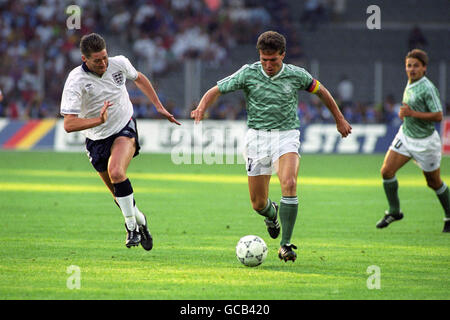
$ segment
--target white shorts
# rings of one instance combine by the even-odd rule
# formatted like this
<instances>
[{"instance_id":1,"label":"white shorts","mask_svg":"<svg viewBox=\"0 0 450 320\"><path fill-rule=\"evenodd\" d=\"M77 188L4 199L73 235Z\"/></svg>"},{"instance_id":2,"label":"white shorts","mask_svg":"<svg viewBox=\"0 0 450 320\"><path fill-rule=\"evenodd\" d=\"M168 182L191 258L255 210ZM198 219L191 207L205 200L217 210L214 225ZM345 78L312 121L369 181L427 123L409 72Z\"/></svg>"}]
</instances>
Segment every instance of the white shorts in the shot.
<instances>
[{"instance_id":1,"label":"white shorts","mask_svg":"<svg viewBox=\"0 0 450 320\"><path fill-rule=\"evenodd\" d=\"M428 172L435 171L440 167L441 157L441 142L440 137L437 131L434 131L433 134L428 137L421 139L416 139L405 136L401 126L389 149L403 155L414 159L415 161L423 171Z\"/></svg>"},{"instance_id":2,"label":"white shorts","mask_svg":"<svg viewBox=\"0 0 450 320\"><path fill-rule=\"evenodd\" d=\"M300 140L300 134L299 130L287 130L283 131L277 130L264 130L248 129L245 139L244 158L246 161L246 167L248 176L272 175L272 173L277 171L277 160L284 154L293 152L300 156L299 154Z\"/></svg>"}]
</instances>

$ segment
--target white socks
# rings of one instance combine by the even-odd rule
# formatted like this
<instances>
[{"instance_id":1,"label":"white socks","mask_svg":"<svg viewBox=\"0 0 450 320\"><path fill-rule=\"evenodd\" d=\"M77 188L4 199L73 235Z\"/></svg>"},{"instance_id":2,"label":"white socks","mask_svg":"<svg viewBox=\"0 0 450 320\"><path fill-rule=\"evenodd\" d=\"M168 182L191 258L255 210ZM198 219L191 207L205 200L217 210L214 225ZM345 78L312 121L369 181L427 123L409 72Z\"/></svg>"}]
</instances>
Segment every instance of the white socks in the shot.
<instances>
[{"instance_id":1,"label":"white socks","mask_svg":"<svg viewBox=\"0 0 450 320\"><path fill-rule=\"evenodd\" d=\"M129 230L135 230L137 229L137 225L135 215L135 211L133 203L133 194L123 197L116 197L116 201L117 201L119 205L123 215L124 216L126 225Z\"/></svg>"},{"instance_id":2,"label":"white socks","mask_svg":"<svg viewBox=\"0 0 450 320\"><path fill-rule=\"evenodd\" d=\"M137 226L144 225L146 222L144 214L140 211L136 205L133 205L134 201L133 193L129 195L124 197L116 197L116 200L120 207L122 213L125 219L125 222L129 230L136 230Z\"/></svg>"},{"instance_id":3,"label":"white socks","mask_svg":"<svg viewBox=\"0 0 450 320\"><path fill-rule=\"evenodd\" d=\"M145 218L144 214L140 211L136 205L134 206L135 218L135 219L139 226L144 225L145 225Z\"/></svg>"}]
</instances>

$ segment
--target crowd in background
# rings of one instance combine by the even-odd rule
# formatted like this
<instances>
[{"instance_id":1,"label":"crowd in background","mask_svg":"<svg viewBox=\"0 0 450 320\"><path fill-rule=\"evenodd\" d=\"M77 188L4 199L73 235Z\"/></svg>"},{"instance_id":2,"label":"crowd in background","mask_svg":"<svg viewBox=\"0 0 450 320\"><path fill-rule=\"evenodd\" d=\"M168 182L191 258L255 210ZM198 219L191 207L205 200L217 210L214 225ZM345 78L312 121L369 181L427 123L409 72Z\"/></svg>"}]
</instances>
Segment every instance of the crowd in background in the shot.
<instances>
[{"instance_id":1,"label":"crowd in background","mask_svg":"<svg viewBox=\"0 0 450 320\"><path fill-rule=\"evenodd\" d=\"M229 50L242 43L255 42L258 35L272 20L271 12L283 12L280 8L285 7L284 1L268 2L263 5L258 0L222 0L220 10L216 7L219 2L214 0L106 0L102 1L70 0L0 0L0 86L4 99L0 105L0 115L12 118L37 118L58 116L58 108L61 98L62 86L69 71L81 63L79 47L80 35L96 32L105 36L108 44L118 45L134 58L133 61L137 68L147 73L158 75L177 67L187 58L197 57L213 65L219 65L226 59ZM81 9L81 20L80 29L70 30L66 24L69 15L66 11L67 6L77 4Z\"/></svg>"},{"instance_id":2,"label":"crowd in background","mask_svg":"<svg viewBox=\"0 0 450 320\"><path fill-rule=\"evenodd\" d=\"M70 70L81 64L79 45L81 35L96 32L105 36L108 46L112 42L133 58L133 64L144 73L161 77L166 73L178 69L186 58L198 58L211 66L220 66L227 62L230 50L238 50L240 44L256 43L257 36L268 27L284 34L288 41L289 63L304 65L305 56L299 32L296 28L286 1L230 0L108 0L99 1L78 0L0 0L0 117L19 119L59 117L59 106L64 82ZM389 95L383 104L375 105L354 101L352 95L352 82L344 77L338 87L333 91L347 119L353 123L370 123L398 121L396 114L398 106ZM326 6L331 1L307 0L300 23L314 31L319 23L324 23L340 14L345 0L333 0L334 8ZM324 105L312 95L311 99L301 100L297 110L302 122L331 122L332 118ZM208 115L212 119L246 119L244 101L220 100ZM135 87L129 86L130 97L135 106L135 115L140 118L158 118L157 114ZM66 24L69 15L66 10L72 3L82 8L80 29L70 30ZM165 107L178 118L186 117L189 113L167 97L167 92L157 91Z\"/></svg>"}]
</instances>

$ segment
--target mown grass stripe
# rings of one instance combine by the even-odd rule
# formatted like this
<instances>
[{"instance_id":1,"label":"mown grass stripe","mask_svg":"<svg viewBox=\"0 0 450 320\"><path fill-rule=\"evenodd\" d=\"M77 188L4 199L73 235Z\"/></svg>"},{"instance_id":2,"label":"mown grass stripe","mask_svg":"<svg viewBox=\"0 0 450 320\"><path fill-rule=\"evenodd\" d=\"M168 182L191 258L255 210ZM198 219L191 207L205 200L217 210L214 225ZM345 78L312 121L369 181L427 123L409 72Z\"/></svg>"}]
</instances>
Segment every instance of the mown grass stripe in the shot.
<instances>
[{"instance_id":1,"label":"mown grass stripe","mask_svg":"<svg viewBox=\"0 0 450 320\"><path fill-rule=\"evenodd\" d=\"M56 184L25 183L11 182L5 183L0 183L0 190L4 191L39 192L78 192L82 193L86 192L95 193L107 193L108 189L104 186L80 185ZM134 190L140 193L180 193L184 190L165 188L157 188L139 187L135 187Z\"/></svg>"},{"instance_id":2,"label":"mown grass stripe","mask_svg":"<svg viewBox=\"0 0 450 320\"><path fill-rule=\"evenodd\" d=\"M130 179L137 180L162 181L191 182L204 183L243 184L247 184L247 176L243 175L228 175L206 174L172 173L142 173L130 172L128 175ZM304 176L300 175L298 179L299 184L317 186L343 186L378 187L382 185L382 178L364 178L328 177L318 177ZM48 177L93 178L99 178L95 172L83 171L38 170L10 170L0 169L0 173L3 177L12 175L17 176ZM419 175L399 178L400 185L410 187L422 187L426 186L424 178ZM274 175L270 183L275 184L279 184L278 178ZM443 180L450 181L450 176L442 176Z\"/></svg>"}]
</instances>

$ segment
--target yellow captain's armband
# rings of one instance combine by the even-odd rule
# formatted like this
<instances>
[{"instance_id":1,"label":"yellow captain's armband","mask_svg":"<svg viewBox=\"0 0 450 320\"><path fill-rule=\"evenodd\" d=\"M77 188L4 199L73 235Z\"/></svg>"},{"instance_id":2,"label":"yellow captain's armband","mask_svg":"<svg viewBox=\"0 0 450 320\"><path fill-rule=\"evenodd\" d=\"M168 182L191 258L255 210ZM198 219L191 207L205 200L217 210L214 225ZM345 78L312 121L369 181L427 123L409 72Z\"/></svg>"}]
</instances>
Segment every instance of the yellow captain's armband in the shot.
<instances>
[{"instance_id":1,"label":"yellow captain's armband","mask_svg":"<svg viewBox=\"0 0 450 320\"><path fill-rule=\"evenodd\" d=\"M318 90L320 86L320 82L318 80L314 79L313 79L312 83L310 85L307 90L308 92L312 93L316 93Z\"/></svg>"}]
</instances>

